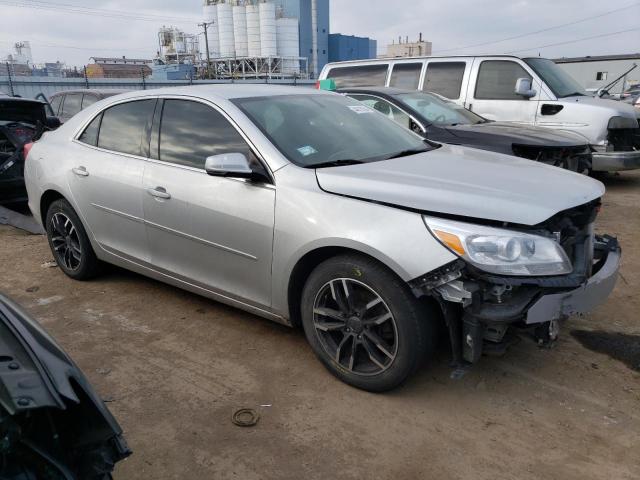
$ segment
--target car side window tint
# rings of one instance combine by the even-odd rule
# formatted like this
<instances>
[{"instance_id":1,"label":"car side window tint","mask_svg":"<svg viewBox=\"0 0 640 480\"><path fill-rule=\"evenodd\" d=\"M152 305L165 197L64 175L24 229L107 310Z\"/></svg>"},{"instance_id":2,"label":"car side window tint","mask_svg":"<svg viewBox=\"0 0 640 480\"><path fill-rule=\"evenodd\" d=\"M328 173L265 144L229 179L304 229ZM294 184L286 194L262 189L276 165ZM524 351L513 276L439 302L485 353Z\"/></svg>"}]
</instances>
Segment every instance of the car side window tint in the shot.
<instances>
[{"instance_id":1,"label":"car side window tint","mask_svg":"<svg viewBox=\"0 0 640 480\"><path fill-rule=\"evenodd\" d=\"M84 109L97 102L98 98L94 95L90 94L86 94L83 96L82 105L82 109Z\"/></svg>"},{"instance_id":2,"label":"car side window tint","mask_svg":"<svg viewBox=\"0 0 640 480\"><path fill-rule=\"evenodd\" d=\"M533 79L522 66L515 62L507 60L488 60L481 63L478 75L475 94L475 99L500 100L523 100L523 97L515 93L516 84L518 79L523 78Z\"/></svg>"},{"instance_id":3,"label":"car side window tint","mask_svg":"<svg viewBox=\"0 0 640 480\"><path fill-rule=\"evenodd\" d=\"M391 73L389 86L392 87L406 89L418 89L423 63L400 63L394 65Z\"/></svg>"},{"instance_id":4,"label":"car side window tint","mask_svg":"<svg viewBox=\"0 0 640 480\"><path fill-rule=\"evenodd\" d=\"M204 169L206 158L213 155L229 153L243 153L253 164L258 161L248 145L239 133L220 112L209 106L199 102L165 99L160 127L159 152L159 160L200 169Z\"/></svg>"},{"instance_id":5,"label":"car side window tint","mask_svg":"<svg viewBox=\"0 0 640 480\"><path fill-rule=\"evenodd\" d=\"M146 141L146 126L154 112L156 100L142 100L123 103L112 107L104 111L99 133L98 147L118 152L135 155L142 155L141 145L144 137Z\"/></svg>"},{"instance_id":6,"label":"car side window tint","mask_svg":"<svg viewBox=\"0 0 640 480\"><path fill-rule=\"evenodd\" d=\"M102 113L95 118L91 122L85 129L81 135L78 138L79 141L92 146L97 146L98 140L98 135Z\"/></svg>"},{"instance_id":7,"label":"car side window tint","mask_svg":"<svg viewBox=\"0 0 640 480\"><path fill-rule=\"evenodd\" d=\"M333 68L327 73L327 78L335 81L337 88L365 86L385 86L388 68L388 64L378 64L376 65L365 65L349 67L339 67Z\"/></svg>"},{"instance_id":8,"label":"car side window tint","mask_svg":"<svg viewBox=\"0 0 640 480\"><path fill-rule=\"evenodd\" d=\"M411 120L410 116L388 101L374 96L364 95L349 95L353 98L361 102L370 108L383 114L405 128L409 129L411 124Z\"/></svg>"},{"instance_id":9,"label":"car side window tint","mask_svg":"<svg viewBox=\"0 0 640 480\"><path fill-rule=\"evenodd\" d=\"M461 89L466 66L466 62L430 62L427 67L423 89L423 91L436 93L450 99L459 99L461 94Z\"/></svg>"},{"instance_id":10,"label":"car side window tint","mask_svg":"<svg viewBox=\"0 0 640 480\"><path fill-rule=\"evenodd\" d=\"M82 94L65 94L65 100L63 106L63 111L62 115L67 118L69 118L80 112L81 108Z\"/></svg>"},{"instance_id":11,"label":"car side window tint","mask_svg":"<svg viewBox=\"0 0 640 480\"><path fill-rule=\"evenodd\" d=\"M50 104L53 111L53 115L55 116L59 115L59 109L61 104L62 98L62 96L56 96L51 99Z\"/></svg>"}]
</instances>

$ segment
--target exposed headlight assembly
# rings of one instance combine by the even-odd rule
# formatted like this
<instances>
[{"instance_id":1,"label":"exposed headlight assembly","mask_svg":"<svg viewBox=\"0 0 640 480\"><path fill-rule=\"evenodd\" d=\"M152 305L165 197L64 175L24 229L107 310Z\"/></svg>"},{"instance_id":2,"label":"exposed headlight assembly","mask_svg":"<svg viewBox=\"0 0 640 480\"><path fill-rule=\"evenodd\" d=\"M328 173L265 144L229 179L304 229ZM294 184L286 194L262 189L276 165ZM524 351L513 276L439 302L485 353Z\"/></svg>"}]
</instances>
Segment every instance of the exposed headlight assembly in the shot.
<instances>
[{"instance_id":1,"label":"exposed headlight assembly","mask_svg":"<svg viewBox=\"0 0 640 480\"><path fill-rule=\"evenodd\" d=\"M554 239L508 230L426 216L422 217L431 232L439 241L453 252L480 269L494 274L516 276L541 276L562 275L572 273L572 265L564 250Z\"/></svg>"}]
</instances>

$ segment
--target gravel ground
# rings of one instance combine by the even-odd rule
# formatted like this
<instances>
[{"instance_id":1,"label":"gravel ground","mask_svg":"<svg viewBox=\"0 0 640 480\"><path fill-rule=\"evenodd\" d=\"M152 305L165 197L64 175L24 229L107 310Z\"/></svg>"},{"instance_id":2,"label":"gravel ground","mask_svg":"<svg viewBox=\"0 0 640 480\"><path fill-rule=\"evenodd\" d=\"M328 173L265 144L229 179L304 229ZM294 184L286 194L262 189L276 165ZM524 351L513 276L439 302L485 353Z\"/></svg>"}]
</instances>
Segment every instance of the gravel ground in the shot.
<instances>
[{"instance_id":1,"label":"gravel ground","mask_svg":"<svg viewBox=\"0 0 640 480\"><path fill-rule=\"evenodd\" d=\"M121 424L134 455L117 467L115 479L213 478L218 479L392 479L436 478L441 479L640 479L640 241L640 172L605 178L608 189L597 230L619 236L624 252L622 275L609 302L587 317L568 320L555 348L545 351L525 340L501 358L485 358L458 381L451 379L446 351L438 356L404 387L385 395L367 394L344 385L325 371L307 346L302 333L116 268L93 282L79 283L66 278L58 268L47 266L52 257L44 238L0 224L0 290L17 300L49 330L85 372ZM262 412L259 424L253 428L239 428L230 422L231 413L238 407L253 407Z\"/></svg>"}]
</instances>

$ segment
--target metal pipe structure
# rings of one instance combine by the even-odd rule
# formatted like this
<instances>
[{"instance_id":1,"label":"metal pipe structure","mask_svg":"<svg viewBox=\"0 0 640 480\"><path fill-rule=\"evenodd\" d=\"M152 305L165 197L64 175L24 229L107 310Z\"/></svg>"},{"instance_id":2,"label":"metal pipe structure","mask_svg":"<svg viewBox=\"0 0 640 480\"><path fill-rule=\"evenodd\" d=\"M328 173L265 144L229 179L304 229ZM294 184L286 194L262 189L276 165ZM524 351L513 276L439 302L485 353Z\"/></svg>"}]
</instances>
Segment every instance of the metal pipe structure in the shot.
<instances>
[{"instance_id":1,"label":"metal pipe structure","mask_svg":"<svg viewBox=\"0 0 640 480\"><path fill-rule=\"evenodd\" d=\"M311 9L312 31L312 53L311 72L313 79L319 75L318 68L318 11L317 0L311 0Z\"/></svg>"}]
</instances>

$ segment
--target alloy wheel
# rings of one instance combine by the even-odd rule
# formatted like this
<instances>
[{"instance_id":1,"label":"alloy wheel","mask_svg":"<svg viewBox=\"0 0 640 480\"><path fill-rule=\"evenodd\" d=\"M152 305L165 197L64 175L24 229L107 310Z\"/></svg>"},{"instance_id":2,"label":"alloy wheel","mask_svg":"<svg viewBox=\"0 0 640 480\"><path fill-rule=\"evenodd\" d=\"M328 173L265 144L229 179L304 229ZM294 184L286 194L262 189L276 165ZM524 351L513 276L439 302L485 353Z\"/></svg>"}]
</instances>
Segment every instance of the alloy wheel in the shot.
<instances>
[{"instance_id":1,"label":"alloy wheel","mask_svg":"<svg viewBox=\"0 0 640 480\"><path fill-rule=\"evenodd\" d=\"M313 324L315 332L325 352L339 365L352 373L366 376L377 375L388 369L395 359L398 351L398 333L394 316L382 298L372 288L361 282L350 278L338 278L330 281L321 288L315 298L313 310Z\"/></svg>"},{"instance_id":2,"label":"alloy wheel","mask_svg":"<svg viewBox=\"0 0 640 480\"><path fill-rule=\"evenodd\" d=\"M76 270L80 265L82 258L82 251L79 234L72 222L64 213L58 212L51 217L51 242L56 256L59 263L70 270Z\"/></svg>"}]
</instances>

